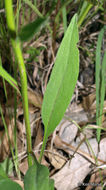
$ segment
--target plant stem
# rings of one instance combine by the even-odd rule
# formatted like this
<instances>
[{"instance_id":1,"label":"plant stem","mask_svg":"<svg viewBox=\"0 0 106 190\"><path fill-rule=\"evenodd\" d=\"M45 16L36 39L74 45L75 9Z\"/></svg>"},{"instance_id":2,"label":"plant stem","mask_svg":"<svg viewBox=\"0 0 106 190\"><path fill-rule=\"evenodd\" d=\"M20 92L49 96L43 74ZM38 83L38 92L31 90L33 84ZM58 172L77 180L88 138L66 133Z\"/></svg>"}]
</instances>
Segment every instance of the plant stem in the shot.
<instances>
[{"instance_id":1,"label":"plant stem","mask_svg":"<svg viewBox=\"0 0 106 190\"><path fill-rule=\"evenodd\" d=\"M39 159L39 163L41 163L44 152L46 146L47 138L47 130L45 130L43 142L41 150ZM46 128L45 127L45 129L46 129Z\"/></svg>"},{"instance_id":2,"label":"plant stem","mask_svg":"<svg viewBox=\"0 0 106 190\"><path fill-rule=\"evenodd\" d=\"M32 164L32 157L30 156L30 152L32 152L31 134L31 133L29 117L28 102L27 85L27 80L26 71L24 63L24 61L20 45L20 41L16 35L16 31L14 17L12 5L12 0L5 0L5 6L7 22L10 35L11 39L11 42L17 59L18 65L20 76L21 82L21 86L22 98L24 114L26 130L27 140L27 144L28 160L28 165L31 166Z\"/></svg>"}]
</instances>

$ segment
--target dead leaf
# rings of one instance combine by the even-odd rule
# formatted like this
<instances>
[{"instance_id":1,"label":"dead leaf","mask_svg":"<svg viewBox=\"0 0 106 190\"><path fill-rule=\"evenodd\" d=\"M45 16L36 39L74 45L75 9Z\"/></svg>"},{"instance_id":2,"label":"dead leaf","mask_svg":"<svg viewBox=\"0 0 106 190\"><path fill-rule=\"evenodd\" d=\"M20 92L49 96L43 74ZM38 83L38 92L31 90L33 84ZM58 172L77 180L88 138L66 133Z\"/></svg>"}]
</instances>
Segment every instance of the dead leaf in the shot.
<instances>
[{"instance_id":1,"label":"dead leaf","mask_svg":"<svg viewBox=\"0 0 106 190\"><path fill-rule=\"evenodd\" d=\"M34 148L35 150L35 148L38 144L42 142L43 136L43 130L41 126L41 122L37 122L35 130L35 133L34 131L36 138L35 136Z\"/></svg>"},{"instance_id":2,"label":"dead leaf","mask_svg":"<svg viewBox=\"0 0 106 190\"><path fill-rule=\"evenodd\" d=\"M41 108L42 104L42 96L38 93L35 91L30 90L32 89L28 89L28 99L29 103L35 106L36 107Z\"/></svg>"},{"instance_id":3,"label":"dead leaf","mask_svg":"<svg viewBox=\"0 0 106 190\"><path fill-rule=\"evenodd\" d=\"M19 168L21 172L25 175L28 169L28 161L26 157L22 162L22 163L19 164Z\"/></svg>"},{"instance_id":4,"label":"dead leaf","mask_svg":"<svg viewBox=\"0 0 106 190\"><path fill-rule=\"evenodd\" d=\"M52 165L52 167L53 165L56 170L62 168L63 166L66 162L66 158L60 154L59 153L55 148L51 149L49 148L47 152L47 156L49 160Z\"/></svg>"},{"instance_id":5,"label":"dead leaf","mask_svg":"<svg viewBox=\"0 0 106 190\"><path fill-rule=\"evenodd\" d=\"M76 136L78 131L78 127L74 124L69 121L63 119L61 123L58 125L61 125L59 132L59 135L62 140L70 144L74 139Z\"/></svg>"},{"instance_id":6,"label":"dead leaf","mask_svg":"<svg viewBox=\"0 0 106 190\"><path fill-rule=\"evenodd\" d=\"M71 165L69 160L64 167L57 173L53 176L52 175L52 179L54 179L55 183L55 188L56 186L57 190L72 190L76 187L78 186L79 182L82 182L86 175L90 172L90 167L89 169L90 164L79 155L77 157L75 156L71 161Z\"/></svg>"},{"instance_id":7,"label":"dead leaf","mask_svg":"<svg viewBox=\"0 0 106 190\"><path fill-rule=\"evenodd\" d=\"M58 172L54 175L52 177L55 181L55 186L57 189L58 190L72 190L77 187L78 187L78 184L83 182L84 179L91 170L90 165L91 167L90 157L91 159L94 164L96 163L95 158L93 161L93 157L91 157L92 152L93 151L96 157L98 150L98 145L96 139L89 139L90 147L92 147L92 151L89 152L88 147L84 142L80 147L80 151L78 148L78 154L77 151L73 158L72 156L71 163L70 161L66 163L66 165ZM72 149L78 146L79 142L78 139L76 144L75 142L71 145L69 145L67 143L61 144L64 142L58 139L60 138L56 139L58 140L55 145L57 144L59 148L60 145L60 149L64 147L66 149L63 149L72 155ZM106 161L106 157L105 160L103 159L105 163ZM83 153L85 154L81 155L83 151ZM67 145L66 147L65 144L67 144ZM89 159L88 156L88 154L89 155ZM98 159L99 161L101 160L99 159ZM55 139L54 142L55 144Z\"/></svg>"},{"instance_id":8,"label":"dead leaf","mask_svg":"<svg viewBox=\"0 0 106 190\"><path fill-rule=\"evenodd\" d=\"M92 190L92 189L94 186L94 184L97 189L98 190L100 188L101 190L102 186L102 185L105 181L106 173L106 168L105 170L101 170L100 172L100 170L92 174L87 187L86 186L86 190Z\"/></svg>"},{"instance_id":9,"label":"dead leaf","mask_svg":"<svg viewBox=\"0 0 106 190\"><path fill-rule=\"evenodd\" d=\"M106 161L106 138L104 138L100 141L99 148L100 146L100 151L98 155L99 158L105 161Z\"/></svg>"},{"instance_id":10,"label":"dead leaf","mask_svg":"<svg viewBox=\"0 0 106 190\"><path fill-rule=\"evenodd\" d=\"M89 110L96 99L96 91L95 91L93 92L88 95L83 97L83 100L82 105L87 112Z\"/></svg>"}]
</instances>

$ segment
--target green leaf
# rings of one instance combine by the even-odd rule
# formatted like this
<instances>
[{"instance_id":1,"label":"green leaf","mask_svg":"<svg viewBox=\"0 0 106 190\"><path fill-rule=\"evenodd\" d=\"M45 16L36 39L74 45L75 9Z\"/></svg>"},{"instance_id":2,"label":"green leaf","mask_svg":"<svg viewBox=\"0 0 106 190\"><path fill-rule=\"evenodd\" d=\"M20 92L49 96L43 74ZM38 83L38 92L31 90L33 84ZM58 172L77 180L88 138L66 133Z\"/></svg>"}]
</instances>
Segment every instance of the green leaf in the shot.
<instances>
[{"instance_id":1,"label":"green leaf","mask_svg":"<svg viewBox=\"0 0 106 190\"><path fill-rule=\"evenodd\" d=\"M12 77L11 76L0 64L0 76L6 80L6 81L10 83L11 87L12 86L19 92L18 84L17 84L16 80Z\"/></svg>"},{"instance_id":2,"label":"green leaf","mask_svg":"<svg viewBox=\"0 0 106 190\"><path fill-rule=\"evenodd\" d=\"M8 178L5 172L4 171L2 166L0 164L0 181L4 179Z\"/></svg>"},{"instance_id":3,"label":"green leaf","mask_svg":"<svg viewBox=\"0 0 106 190\"><path fill-rule=\"evenodd\" d=\"M30 190L28 189L33 190L54 190L54 181L50 179L49 178L49 171L47 167L43 165L42 165L37 162L36 164L32 164L34 165L30 167L27 172L24 178L24 184L25 190Z\"/></svg>"},{"instance_id":4,"label":"green leaf","mask_svg":"<svg viewBox=\"0 0 106 190\"><path fill-rule=\"evenodd\" d=\"M47 87L44 97L42 108L42 118L45 128L45 132L47 137L48 136L53 132L55 128L63 117L67 107L69 104L74 91L75 86L77 81L79 70L79 52L77 47L78 39L79 39L78 34L77 19L77 15L74 15L62 41L56 57L56 61L48 84Z\"/></svg>"},{"instance_id":5,"label":"green leaf","mask_svg":"<svg viewBox=\"0 0 106 190\"><path fill-rule=\"evenodd\" d=\"M89 2L85 1L83 1L82 0L81 5L79 8L78 13L79 11L78 18L78 26L80 26L82 24L86 17L90 9L92 8L93 4Z\"/></svg>"},{"instance_id":6,"label":"green leaf","mask_svg":"<svg viewBox=\"0 0 106 190\"><path fill-rule=\"evenodd\" d=\"M9 174L7 175L11 175L11 174L13 170L13 163L11 159L10 158L6 158L3 162L0 163L0 168L4 168L2 169L7 173Z\"/></svg>"},{"instance_id":7,"label":"green leaf","mask_svg":"<svg viewBox=\"0 0 106 190\"><path fill-rule=\"evenodd\" d=\"M43 18L38 18L33 22L26 25L22 28L19 34L19 37L22 42L25 41L27 41L31 39L34 35L36 33L39 31L40 31L41 27L44 27L46 24L48 19L47 18L47 17Z\"/></svg>"},{"instance_id":8,"label":"green leaf","mask_svg":"<svg viewBox=\"0 0 106 190\"><path fill-rule=\"evenodd\" d=\"M7 179L3 179L5 180L0 180L0 189L3 190L22 190L21 186L15 182L11 181L13 180Z\"/></svg>"},{"instance_id":9,"label":"green leaf","mask_svg":"<svg viewBox=\"0 0 106 190\"><path fill-rule=\"evenodd\" d=\"M101 126L102 120L101 122L102 114L102 110L103 108L102 107L104 102L103 98L104 100L105 92L105 84L102 84L106 82L104 81L105 73L104 75L105 71L105 63L106 63L104 59L105 58L105 54L104 56L102 64L101 63L101 56L102 42L105 30L106 30L106 27L103 27L100 32L98 38L96 52L96 77L95 75L96 81L96 122L98 126ZM97 139L99 143L100 140L100 134L101 130L99 129L97 129ZM102 88L102 92L101 90Z\"/></svg>"},{"instance_id":10,"label":"green leaf","mask_svg":"<svg viewBox=\"0 0 106 190\"><path fill-rule=\"evenodd\" d=\"M15 182L14 182L8 178L8 177L4 171L1 165L0 166L0 190L10 190L14 189L15 190L22 190L21 186Z\"/></svg>"},{"instance_id":11,"label":"green leaf","mask_svg":"<svg viewBox=\"0 0 106 190\"><path fill-rule=\"evenodd\" d=\"M55 180L51 179L49 181L49 190L54 190L54 181Z\"/></svg>"}]
</instances>

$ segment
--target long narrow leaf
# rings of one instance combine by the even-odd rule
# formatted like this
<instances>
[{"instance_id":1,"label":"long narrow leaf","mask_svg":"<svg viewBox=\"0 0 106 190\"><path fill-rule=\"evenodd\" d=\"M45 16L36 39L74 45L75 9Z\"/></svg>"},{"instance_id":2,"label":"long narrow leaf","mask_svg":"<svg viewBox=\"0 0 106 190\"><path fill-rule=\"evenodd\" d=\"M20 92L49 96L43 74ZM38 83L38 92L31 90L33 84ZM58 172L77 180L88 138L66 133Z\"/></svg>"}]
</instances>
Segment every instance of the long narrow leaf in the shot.
<instances>
[{"instance_id":1,"label":"long narrow leaf","mask_svg":"<svg viewBox=\"0 0 106 190\"><path fill-rule=\"evenodd\" d=\"M8 82L9 82L11 86L12 86L19 92L18 84L17 84L16 80L12 77L11 76L0 64L0 76Z\"/></svg>"},{"instance_id":2,"label":"long narrow leaf","mask_svg":"<svg viewBox=\"0 0 106 190\"><path fill-rule=\"evenodd\" d=\"M47 135L47 136L51 134L60 121L64 115L66 109L69 104L74 91L75 86L77 81L79 70L79 52L77 47L78 37L77 17L77 15L75 15L72 19L72 20L68 28L61 44L58 52L56 57L56 61L51 75L49 83L48 83L44 98L42 109L42 117Z\"/></svg>"},{"instance_id":3,"label":"long narrow leaf","mask_svg":"<svg viewBox=\"0 0 106 190\"><path fill-rule=\"evenodd\" d=\"M82 6L79 10L78 21L78 26L80 26L83 22L87 15L87 14L92 7L94 5L92 4L91 3L86 1L81 1L83 2Z\"/></svg>"},{"instance_id":4,"label":"long narrow leaf","mask_svg":"<svg viewBox=\"0 0 106 190\"><path fill-rule=\"evenodd\" d=\"M106 69L106 51L103 58L102 67L102 76L101 80L102 78L101 82L100 97L100 109L99 114L100 112L99 116L99 120L98 123L100 127L102 123L102 117L103 111L104 101L106 89L106 85L105 87L106 83L106 77L105 79L106 75L105 77ZM98 141L100 141L100 137L101 129L97 129L97 137Z\"/></svg>"},{"instance_id":5,"label":"long narrow leaf","mask_svg":"<svg viewBox=\"0 0 106 190\"><path fill-rule=\"evenodd\" d=\"M39 162L41 162L42 157L45 147L47 139L47 138L54 130L64 115L66 109L69 104L74 91L75 86L77 81L79 70L79 52L77 47L78 37L77 14L76 16L75 14L66 32L59 49L56 57L56 61L46 90L42 107L42 118L44 125L45 129L43 142L42 149L40 155Z\"/></svg>"},{"instance_id":6,"label":"long narrow leaf","mask_svg":"<svg viewBox=\"0 0 106 190\"><path fill-rule=\"evenodd\" d=\"M99 35L97 43L96 54L96 111L97 125L98 125L99 111L99 95L100 81L100 70L101 56L101 50L102 40L104 32L104 29L102 29Z\"/></svg>"},{"instance_id":7,"label":"long narrow leaf","mask_svg":"<svg viewBox=\"0 0 106 190\"><path fill-rule=\"evenodd\" d=\"M100 118L99 120L100 112L100 79L101 81L100 77L100 73L101 67L100 68L101 62L101 51L102 41L104 33L104 27L100 32L98 38L96 52L96 121L97 125L100 125ZM100 130L97 130L97 138L99 142L100 139Z\"/></svg>"}]
</instances>

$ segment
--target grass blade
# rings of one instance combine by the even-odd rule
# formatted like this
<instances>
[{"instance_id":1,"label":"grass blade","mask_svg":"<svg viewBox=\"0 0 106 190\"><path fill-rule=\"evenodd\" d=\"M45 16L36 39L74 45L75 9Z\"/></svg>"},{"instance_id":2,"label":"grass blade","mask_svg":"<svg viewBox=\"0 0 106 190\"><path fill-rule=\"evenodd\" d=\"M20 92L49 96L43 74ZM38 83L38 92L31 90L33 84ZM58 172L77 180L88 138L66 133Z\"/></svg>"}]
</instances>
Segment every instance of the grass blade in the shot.
<instances>
[{"instance_id":1,"label":"grass blade","mask_svg":"<svg viewBox=\"0 0 106 190\"><path fill-rule=\"evenodd\" d=\"M100 95L100 89L104 90L103 89L103 86L102 89L100 85L101 77L100 79L101 69L101 53L102 41L104 33L104 27L100 32L98 38L96 52L96 122L98 126L101 125L101 121L100 116L101 116L100 111L101 113L100 108L100 104L101 100L100 98L104 99L103 98L104 94L101 98ZM98 128L97 133L97 139L99 143L100 140L100 131ZM102 68L104 67L102 64ZM104 65L104 60L103 63ZM103 68L102 71L103 73ZM102 103L101 106L103 103L102 101ZM102 95L102 92L101 93Z\"/></svg>"},{"instance_id":2,"label":"grass blade","mask_svg":"<svg viewBox=\"0 0 106 190\"><path fill-rule=\"evenodd\" d=\"M103 58L102 67L102 71L101 72L102 74L101 81L100 96L100 112L98 122L98 123L101 127L102 121L103 108L105 95L106 89L106 85L105 87L106 83L106 77L105 79L106 68L106 51ZM97 129L97 137L98 143L100 141L100 137L101 129Z\"/></svg>"},{"instance_id":3,"label":"grass blade","mask_svg":"<svg viewBox=\"0 0 106 190\"><path fill-rule=\"evenodd\" d=\"M9 84L13 87L19 92L18 84L17 84L16 80L12 77L11 76L0 64L0 76L8 82L9 82Z\"/></svg>"},{"instance_id":4,"label":"grass blade","mask_svg":"<svg viewBox=\"0 0 106 190\"><path fill-rule=\"evenodd\" d=\"M80 26L83 22L86 17L87 14L92 7L93 5L90 3L86 1L83 1L83 3L81 9L79 10L78 21L78 26Z\"/></svg>"}]
</instances>

